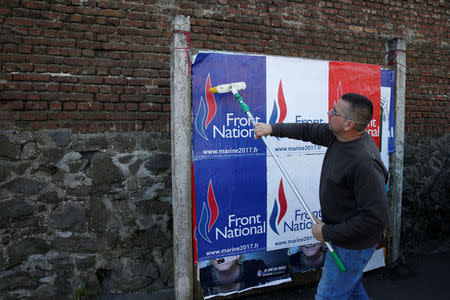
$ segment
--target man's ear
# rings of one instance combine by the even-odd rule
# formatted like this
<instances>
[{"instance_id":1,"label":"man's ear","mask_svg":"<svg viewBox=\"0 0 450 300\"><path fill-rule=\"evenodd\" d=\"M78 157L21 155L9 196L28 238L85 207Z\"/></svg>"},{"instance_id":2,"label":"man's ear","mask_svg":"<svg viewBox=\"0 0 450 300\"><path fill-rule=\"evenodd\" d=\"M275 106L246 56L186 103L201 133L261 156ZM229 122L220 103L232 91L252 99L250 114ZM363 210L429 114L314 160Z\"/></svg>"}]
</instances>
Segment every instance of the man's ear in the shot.
<instances>
[{"instance_id":1,"label":"man's ear","mask_svg":"<svg viewBox=\"0 0 450 300\"><path fill-rule=\"evenodd\" d=\"M344 130L347 131L351 131L356 125L357 124L353 121L355 120L346 120L344 127Z\"/></svg>"}]
</instances>

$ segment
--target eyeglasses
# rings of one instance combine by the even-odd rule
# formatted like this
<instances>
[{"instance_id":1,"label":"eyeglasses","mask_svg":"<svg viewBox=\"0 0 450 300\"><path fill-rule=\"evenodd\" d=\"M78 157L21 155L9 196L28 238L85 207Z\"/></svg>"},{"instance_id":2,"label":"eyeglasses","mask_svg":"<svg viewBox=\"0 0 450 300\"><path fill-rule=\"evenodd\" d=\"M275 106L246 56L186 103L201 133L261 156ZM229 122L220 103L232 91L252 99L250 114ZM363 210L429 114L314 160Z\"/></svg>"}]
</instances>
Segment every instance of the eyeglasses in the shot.
<instances>
[{"instance_id":1,"label":"eyeglasses","mask_svg":"<svg viewBox=\"0 0 450 300\"><path fill-rule=\"evenodd\" d=\"M328 115L329 113L331 117L332 116L334 115L342 117L348 120L353 120L352 118L339 113L336 110L334 106L328 113Z\"/></svg>"}]
</instances>

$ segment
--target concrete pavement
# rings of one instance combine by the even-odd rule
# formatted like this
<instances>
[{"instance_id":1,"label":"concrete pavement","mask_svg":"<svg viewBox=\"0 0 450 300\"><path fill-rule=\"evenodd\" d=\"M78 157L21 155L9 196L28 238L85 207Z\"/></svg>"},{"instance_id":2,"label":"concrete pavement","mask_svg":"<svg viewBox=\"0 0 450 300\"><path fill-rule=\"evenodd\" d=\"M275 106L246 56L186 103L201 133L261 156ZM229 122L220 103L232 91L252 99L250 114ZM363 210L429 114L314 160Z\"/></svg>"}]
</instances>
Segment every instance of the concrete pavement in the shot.
<instances>
[{"instance_id":1,"label":"concrete pavement","mask_svg":"<svg viewBox=\"0 0 450 300\"><path fill-rule=\"evenodd\" d=\"M392 270L384 268L371 271L365 273L363 279L364 286L371 300L410 300L421 299L446 300L450 299L450 253L441 253L424 256L407 258L406 263L398 266ZM316 283L306 287L294 287L241 297L238 300L267 300L272 299L295 300L300 299L305 300L314 299Z\"/></svg>"}]
</instances>

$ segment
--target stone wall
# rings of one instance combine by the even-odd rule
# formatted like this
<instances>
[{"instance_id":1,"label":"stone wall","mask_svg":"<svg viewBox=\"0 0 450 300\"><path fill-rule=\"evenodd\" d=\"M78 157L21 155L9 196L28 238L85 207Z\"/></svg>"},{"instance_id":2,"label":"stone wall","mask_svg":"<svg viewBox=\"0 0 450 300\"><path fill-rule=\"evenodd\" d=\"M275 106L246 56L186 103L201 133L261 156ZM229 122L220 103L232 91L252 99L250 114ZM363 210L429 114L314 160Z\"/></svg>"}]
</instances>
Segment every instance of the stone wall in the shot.
<instances>
[{"instance_id":1,"label":"stone wall","mask_svg":"<svg viewBox=\"0 0 450 300\"><path fill-rule=\"evenodd\" d=\"M0 298L9 299L19 298L40 299L70 299L80 292L92 294L105 293L149 292L173 286L172 263L172 241L170 157L170 139L167 135L144 132L122 133L72 134L68 131L51 131L25 132L1 131L0 139Z\"/></svg>"},{"instance_id":2,"label":"stone wall","mask_svg":"<svg viewBox=\"0 0 450 300\"><path fill-rule=\"evenodd\" d=\"M448 252L450 248L450 158L450 133L438 138L423 137L412 134L408 134L405 141L404 164L403 191L401 242L401 249L404 254L428 254L434 252L444 251Z\"/></svg>"}]
</instances>

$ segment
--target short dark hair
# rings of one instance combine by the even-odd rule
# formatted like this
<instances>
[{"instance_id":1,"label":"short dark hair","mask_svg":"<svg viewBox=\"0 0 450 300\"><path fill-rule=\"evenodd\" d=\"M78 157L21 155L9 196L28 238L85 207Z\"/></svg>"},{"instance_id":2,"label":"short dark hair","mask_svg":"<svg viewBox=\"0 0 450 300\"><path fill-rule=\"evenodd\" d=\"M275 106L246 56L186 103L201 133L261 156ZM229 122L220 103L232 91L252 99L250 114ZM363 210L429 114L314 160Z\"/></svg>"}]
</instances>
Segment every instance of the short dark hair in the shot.
<instances>
[{"instance_id":1,"label":"short dark hair","mask_svg":"<svg viewBox=\"0 0 450 300\"><path fill-rule=\"evenodd\" d=\"M342 95L341 99L349 103L350 109L344 113L350 116L355 123L355 129L358 131L364 131L367 126L372 118L373 112L373 105L371 101L365 96L359 94L353 93L347 93Z\"/></svg>"}]
</instances>

